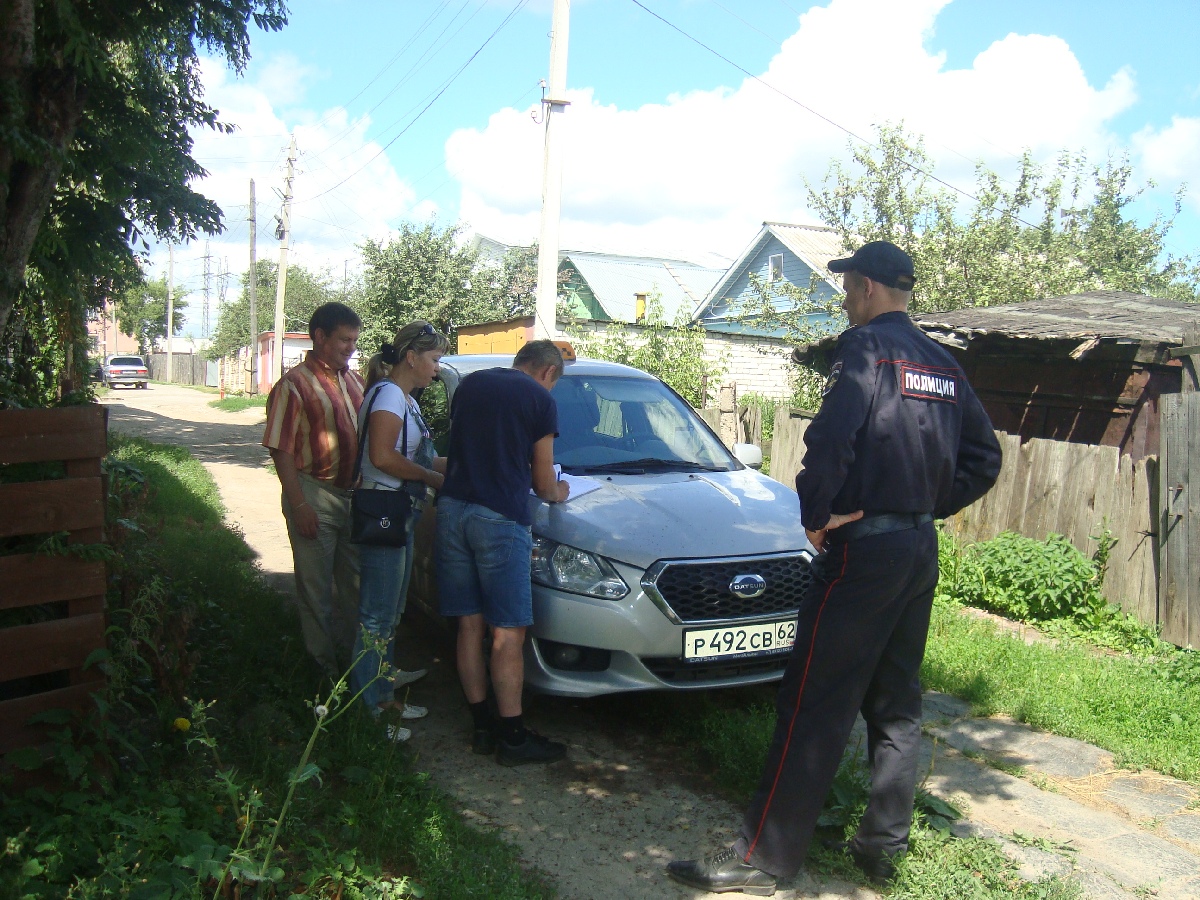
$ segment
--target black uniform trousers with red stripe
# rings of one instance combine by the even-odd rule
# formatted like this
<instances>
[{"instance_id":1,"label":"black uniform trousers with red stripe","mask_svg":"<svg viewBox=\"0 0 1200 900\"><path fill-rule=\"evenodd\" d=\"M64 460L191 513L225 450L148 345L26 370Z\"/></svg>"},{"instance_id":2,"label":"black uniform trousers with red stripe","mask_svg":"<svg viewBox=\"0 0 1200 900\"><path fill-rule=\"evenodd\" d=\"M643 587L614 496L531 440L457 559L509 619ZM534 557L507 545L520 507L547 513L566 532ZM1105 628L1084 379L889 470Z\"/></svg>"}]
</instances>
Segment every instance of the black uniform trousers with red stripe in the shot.
<instances>
[{"instance_id":1,"label":"black uniform trousers with red stripe","mask_svg":"<svg viewBox=\"0 0 1200 900\"><path fill-rule=\"evenodd\" d=\"M923 658L938 570L937 535L932 522L920 526L839 543L836 530L828 532L827 551L813 563L817 577L799 611L796 639L777 697L777 720L764 771L735 847L745 861L780 878L794 875L804 863L825 798L840 764L857 713L861 711L867 724L871 787L869 803L854 842L865 854L892 856L907 849L918 765L921 716L920 664Z\"/></svg>"}]
</instances>

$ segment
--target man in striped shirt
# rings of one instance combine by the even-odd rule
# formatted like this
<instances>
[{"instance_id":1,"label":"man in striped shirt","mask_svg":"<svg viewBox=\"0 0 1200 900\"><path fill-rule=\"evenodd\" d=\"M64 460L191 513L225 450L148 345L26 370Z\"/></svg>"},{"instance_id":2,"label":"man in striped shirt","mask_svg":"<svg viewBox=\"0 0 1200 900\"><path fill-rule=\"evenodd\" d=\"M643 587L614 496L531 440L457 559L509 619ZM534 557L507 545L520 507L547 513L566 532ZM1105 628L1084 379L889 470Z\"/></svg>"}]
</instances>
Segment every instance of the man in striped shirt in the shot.
<instances>
[{"instance_id":1,"label":"man in striped shirt","mask_svg":"<svg viewBox=\"0 0 1200 900\"><path fill-rule=\"evenodd\" d=\"M292 548L300 617L307 650L334 680L347 667L357 625L359 590L359 559L357 547L350 542L350 489L357 451L358 412L363 398L363 379L349 367L362 323L355 311L339 302L322 304L313 314L308 329L314 345L302 364L288 371L272 389L267 404L267 420L262 444L269 449L283 490L282 507Z\"/></svg>"}]
</instances>

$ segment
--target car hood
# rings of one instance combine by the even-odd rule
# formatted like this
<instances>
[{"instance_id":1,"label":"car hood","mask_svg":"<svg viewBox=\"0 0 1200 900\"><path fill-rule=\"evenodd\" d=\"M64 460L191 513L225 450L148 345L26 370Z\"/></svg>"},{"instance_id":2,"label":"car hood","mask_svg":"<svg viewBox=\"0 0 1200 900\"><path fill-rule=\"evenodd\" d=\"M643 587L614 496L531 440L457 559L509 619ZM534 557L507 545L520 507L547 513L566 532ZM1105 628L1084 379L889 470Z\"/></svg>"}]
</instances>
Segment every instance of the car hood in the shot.
<instances>
[{"instance_id":1,"label":"car hood","mask_svg":"<svg viewBox=\"0 0 1200 900\"><path fill-rule=\"evenodd\" d=\"M600 489L558 505L532 500L534 534L645 569L659 559L742 556L810 549L800 518L799 501L794 491L752 469L742 469L728 472L593 476L603 484Z\"/></svg>"}]
</instances>

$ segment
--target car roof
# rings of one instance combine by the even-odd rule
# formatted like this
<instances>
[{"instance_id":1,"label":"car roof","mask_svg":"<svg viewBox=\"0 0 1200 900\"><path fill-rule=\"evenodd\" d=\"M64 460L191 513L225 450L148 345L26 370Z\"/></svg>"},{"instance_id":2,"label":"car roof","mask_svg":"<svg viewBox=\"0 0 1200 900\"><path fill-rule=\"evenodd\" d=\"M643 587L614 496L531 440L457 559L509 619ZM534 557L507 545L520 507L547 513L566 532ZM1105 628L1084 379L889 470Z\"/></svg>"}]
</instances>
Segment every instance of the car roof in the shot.
<instances>
[{"instance_id":1,"label":"car roof","mask_svg":"<svg viewBox=\"0 0 1200 900\"><path fill-rule=\"evenodd\" d=\"M565 363L564 374L590 376L603 375L620 376L656 380L653 376L639 369L610 361L582 358ZM503 354L467 354L463 355L444 356L440 361L440 366L452 369L462 376L481 370L500 367L512 367L513 355Z\"/></svg>"}]
</instances>

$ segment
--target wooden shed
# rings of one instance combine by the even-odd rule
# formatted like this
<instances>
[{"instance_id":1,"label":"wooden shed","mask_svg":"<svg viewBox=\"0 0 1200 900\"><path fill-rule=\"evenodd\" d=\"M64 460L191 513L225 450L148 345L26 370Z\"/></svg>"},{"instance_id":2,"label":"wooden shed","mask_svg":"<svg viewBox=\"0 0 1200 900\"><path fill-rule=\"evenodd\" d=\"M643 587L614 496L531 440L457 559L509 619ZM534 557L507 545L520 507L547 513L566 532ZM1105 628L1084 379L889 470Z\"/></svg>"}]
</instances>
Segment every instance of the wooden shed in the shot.
<instances>
[{"instance_id":1,"label":"wooden shed","mask_svg":"<svg viewBox=\"0 0 1200 900\"><path fill-rule=\"evenodd\" d=\"M1115 447L1135 461L1160 452L1160 397L1180 393L1186 355L1180 352L1190 328L1200 321L1200 305L1116 291L1097 291L1014 304L915 315L914 320L931 337L951 350L962 366L998 430L1021 436L1022 442L1037 438ZM798 361L819 365L830 356L837 338L830 338L796 352Z\"/></svg>"},{"instance_id":2,"label":"wooden shed","mask_svg":"<svg viewBox=\"0 0 1200 900\"><path fill-rule=\"evenodd\" d=\"M457 332L457 353L466 355L470 354L515 353L526 343L533 339L535 321L533 315L505 321L458 327Z\"/></svg>"},{"instance_id":3,"label":"wooden shed","mask_svg":"<svg viewBox=\"0 0 1200 900\"><path fill-rule=\"evenodd\" d=\"M1023 441L1036 437L1114 447L1136 460L1160 453L1160 397L1181 392L1183 368L1180 350L1190 327L1200 321L1200 305L1123 292L1098 291L1006 305L916 316L917 325L956 355L998 430L1019 435Z\"/></svg>"}]
</instances>

